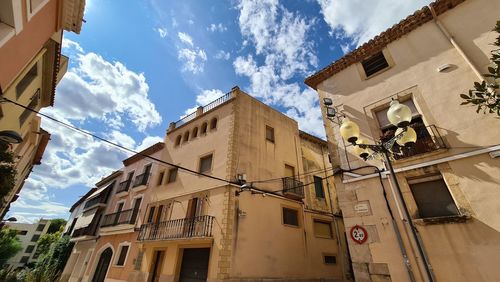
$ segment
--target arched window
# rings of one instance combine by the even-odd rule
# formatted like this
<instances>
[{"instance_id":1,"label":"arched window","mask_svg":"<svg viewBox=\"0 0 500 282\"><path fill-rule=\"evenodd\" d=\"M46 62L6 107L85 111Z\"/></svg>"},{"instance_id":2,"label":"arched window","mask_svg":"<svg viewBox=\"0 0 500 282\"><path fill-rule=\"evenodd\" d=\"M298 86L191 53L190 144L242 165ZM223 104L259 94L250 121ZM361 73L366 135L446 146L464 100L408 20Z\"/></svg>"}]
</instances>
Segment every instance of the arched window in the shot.
<instances>
[{"instance_id":1,"label":"arched window","mask_svg":"<svg viewBox=\"0 0 500 282\"><path fill-rule=\"evenodd\" d=\"M178 136L177 137L175 142L175 146L179 146L181 142L181 135L180 135Z\"/></svg>"},{"instance_id":2,"label":"arched window","mask_svg":"<svg viewBox=\"0 0 500 282\"><path fill-rule=\"evenodd\" d=\"M204 122L201 127L201 134L206 134L207 130L207 122Z\"/></svg>"},{"instance_id":3,"label":"arched window","mask_svg":"<svg viewBox=\"0 0 500 282\"><path fill-rule=\"evenodd\" d=\"M195 127L192 132L192 138L196 138L198 134L198 127Z\"/></svg>"},{"instance_id":4,"label":"arched window","mask_svg":"<svg viewBox=\"0 0 500 282\"><path fill-rule=\"evenodd\" d=\"M184 134L183 143L184 143L188 141L189 139L189 131L188 131Z\"/></svg>"},{"instance_id":5,"label":"arched window","mask_svg":"<svg viewBox=\"0 0 500 282\"><path fill-rule=\"evenodd\" d=\"M211 131L212 129L216 129L217 127L217 118L213 118L210 123L210 127Z\"/></svg>"}]
</instances>

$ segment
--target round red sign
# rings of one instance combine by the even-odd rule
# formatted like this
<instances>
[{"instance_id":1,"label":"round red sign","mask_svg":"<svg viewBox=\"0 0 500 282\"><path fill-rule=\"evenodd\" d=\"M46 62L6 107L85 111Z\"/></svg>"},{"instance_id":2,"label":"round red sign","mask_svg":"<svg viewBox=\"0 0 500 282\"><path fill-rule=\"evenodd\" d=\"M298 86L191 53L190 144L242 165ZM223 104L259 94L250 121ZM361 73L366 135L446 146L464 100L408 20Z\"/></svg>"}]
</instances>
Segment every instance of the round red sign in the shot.
<instances>
[{"instance_id":1,"label":"round red sign","mask_svg":"<svg viewBox=\"0 0 500 282\"><path fill-rule=\"evenodd\" d=\"M350 235L353 241L354 241L359 244L363 244L368 238L368 234L365 228L361 226L357 225L354 226L350 228Z\"/></svg>"}]
</instances>

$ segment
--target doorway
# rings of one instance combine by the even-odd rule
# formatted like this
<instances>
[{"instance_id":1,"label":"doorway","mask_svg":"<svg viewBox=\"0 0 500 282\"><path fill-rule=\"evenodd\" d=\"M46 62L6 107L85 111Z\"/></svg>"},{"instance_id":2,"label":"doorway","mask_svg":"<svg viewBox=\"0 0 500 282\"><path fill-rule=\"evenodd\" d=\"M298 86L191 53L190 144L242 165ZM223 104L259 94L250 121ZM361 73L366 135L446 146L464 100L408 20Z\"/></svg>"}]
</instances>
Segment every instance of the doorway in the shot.
<instances>
[{"instance_id":1,"label":"doorway","mask_svg":"<svg viewBox=\"0 0 500 282\"><path fill-rule=\"evenodd\" d=\"M187 282L206 281L208 276L208 268L209 264L210 248L188 248L183 250L183 253L181 267L179 278L179 282Z\"/></svg>"},{"instance_id":2,"label":"doorway","mask_svg":"<svg viewBox=\"0 0 500 282\"><path fill-rule=\"evenodd\" d=\"M112 248L108 247L101 253L97 266L96 270L93 277L92 282L104 282L110 263L113 253Z\"/></svg>"},{"instance_id":3,"label":"doorway","mask_svg":"<svg viewBox=\"0 0 500 282\"><path fill-rule=\"evenodd\" d=\"M154 263L153 263L151 271L152 275L150 280L148 281L151 282L157 282L159 281L162 270L162 269L164 258L165 251L155 251L154 256Z\"/></svg>"}]
</instances>

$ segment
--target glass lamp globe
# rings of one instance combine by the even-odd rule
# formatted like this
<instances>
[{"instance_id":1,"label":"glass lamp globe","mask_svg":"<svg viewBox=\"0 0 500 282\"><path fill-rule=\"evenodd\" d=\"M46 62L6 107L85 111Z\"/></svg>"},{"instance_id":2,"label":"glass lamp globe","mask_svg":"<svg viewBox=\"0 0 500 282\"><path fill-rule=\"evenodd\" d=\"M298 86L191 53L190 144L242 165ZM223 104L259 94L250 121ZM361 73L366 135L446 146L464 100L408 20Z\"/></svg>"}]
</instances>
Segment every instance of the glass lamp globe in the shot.
<instances>
[{"instance_id":1,"label":"glass lamp globe","mask_svg":"<svg viewBox=\"0 0 500 282\"><path fill-rule=\"evenodd\" d=\"M394 125L401 128L401 127L405 127L409 125L412 117L411 109L407 106L403 104L400 104L398 100L394 100L390 103L390 107L387 113L388 120Z\"/></svg>"},{"instance_id":2,"label":"glass lamp globe","mask_svg":"<svg viewBox=\"0 0 500 282\"><path fill-rule=\"evenodd\" d=\"M340 133L343 138L347 141L351 143L355 143L358 140L359 136L359 129L358 125L354 122L350 121L349 118L345 118L342 123L340 127Z\"/></svg>"},{"instance_id":3,"label":"glass lamp globe","mask_svg":"<svg viewBox=\"0 0 500 282\"><path fill-rule=\"evenodd\" d=\"M417 135L414 129L410 127L407 127L406 131L403 134L400 139L396 140L397 143L401 146L408 146L412 145L416 142L417 138ZM395 137L396 136L401 133L404 129L402 128L398 128L395 133Z\"/></svg>"},{"instance_id":4,"label":"glass lamp globe","mask_svg":"<svg viewBox=\"0 0 500 282\"><path fill-rule=\"evenodd\" d=\"M371 153L370 149L366 148L362 148L359 146L354 146L353 149L354 154L362 158L362 159L366 159L370 154ZM365 140L364 140L360 138L356 143L359 145L360 144L366 144Z\"/></svg>"}]
</instances>

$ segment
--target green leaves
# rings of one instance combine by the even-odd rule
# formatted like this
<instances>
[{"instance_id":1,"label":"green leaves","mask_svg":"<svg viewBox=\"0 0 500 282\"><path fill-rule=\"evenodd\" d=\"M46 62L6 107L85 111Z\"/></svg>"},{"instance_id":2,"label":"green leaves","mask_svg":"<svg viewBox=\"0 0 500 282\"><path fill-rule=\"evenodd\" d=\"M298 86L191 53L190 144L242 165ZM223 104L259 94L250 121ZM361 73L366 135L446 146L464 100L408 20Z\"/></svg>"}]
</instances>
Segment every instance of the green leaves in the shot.
<instances>
[{"instance_id":1,"label":"green leaves","mask_svg":"<svg viewBox=\"0 0 500 282\"><path fill-rule=\"evenodd\" d=\"M487 68L489 73L483 75L490 81L474 82L473 89L468 90L468 95L464 94L460 94L460 97L465 100L459 104L462 105L466 105L470 104L477 106L476 113L478 113L482 110L485 115L487 113L492 114L496 113L500 117L500 92L499 94L500 85L498 81L500 80L500 49L491 50L491 55L490 59L494 65ZM495 28L493 30L500 34L500 21L497 21ZM500 47L500 37L499 35L494 43L495 46Z\"/></svg>"}]
</instances>

